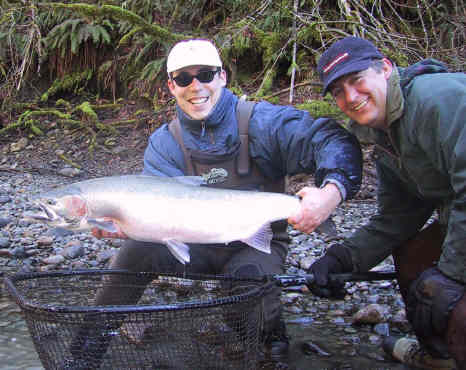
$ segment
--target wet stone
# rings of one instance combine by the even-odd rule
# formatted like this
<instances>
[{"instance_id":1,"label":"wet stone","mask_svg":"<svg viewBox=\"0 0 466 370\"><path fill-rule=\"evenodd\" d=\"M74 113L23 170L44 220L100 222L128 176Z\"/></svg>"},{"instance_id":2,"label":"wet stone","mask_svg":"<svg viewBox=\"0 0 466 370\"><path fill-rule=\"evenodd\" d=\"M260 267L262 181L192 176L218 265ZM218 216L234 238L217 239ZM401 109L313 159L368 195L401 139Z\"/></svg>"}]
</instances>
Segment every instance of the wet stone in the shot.
<instances>
[{"instance_id":1,"label":"wet stone","mask_svg":"<svg viewBox=\"0 0 466 370\"><path fill-rule=\"evenodd\" d=\"M61 263L64 262L65 258L63 256L59 255L54 255L44 259L43 260L42 262L48 265L56 265Z\"/></svg>"},{"instance_id":2,"label":"wet stone","mask_svg":"<svg viewBox=\"0 0 466 370\"><path fill-rule=\"evenodd\" d=\"M8 249L0 249L0 257L12 257L12 254L10 250Z\"/></svg>"},{"instance_id":3,"label":"wet stone","mask_svg":"<svg viewBox=\"0 0 466 370\"><path fill-rule=\"evenodd\" d=\"M9 238L4 237L0 237L0 248L8 248L10 245L11 244Z\"/></svg>"},{"instance_id":4,"label":"wet stone","mask_svg":"<svg viewBox=\"0 0 466 370\"><path fill-rule=\"evenodd\" d=\"M1 195L0 196L0 204L3 204L11 202L11 198L9 196Z\"/></svg>"},{"instance_id":5,"label":"wet stone","mask_svg":"<svg viewBox=\"0 0 466 370\"><path fill-rule=\"evenodd\" d=\"M42 236L37 239L37 245L40 246L48 246L52 244L53 244L54 238L50 236Z\"/></svg>"},{"instance_id":6,"label":"wet stone","mask_svg":"<svg viewBox=\"0 0 466 370\"><path fill-rule=\"evenodd\" d=\"M0 218L0 228L2 228L6 226L13 221L12 220L11 218Z\"/></svg>"},{"instance_id":7,"label":"wet stone","mask_svg":"<svg viewBox=\"0 0 466 370\"><path fill-rule=\"evenodd\" d=\"M387 309L381 305L375 304L370 304L357 312L353 317L353 323L358 324L377 324L387 320Z\"/></svg>"},{"instance_id":8,"label":"wet stone","mask_svg":"<svg viewBox=\"0 0 466 370\"><path fill-rule=\"evenodd\" d=\"M85 252L83 245L79 242L74 241L67 244L67 245L61 253L65 258L75 259L76 258L84 256Z\"/></svg>"},{"instance_id":9,"label":"wet stone","mask_svg":"<svg viewBox=\"0 0 466 370\"><path fill-rule=\"evenodd\" d=\"M113 256L115 252L111 250L104 250L97 255L97 261L100 263L104 263L110 260L112 256Z\"/></svg>"},{"instance_id":10,"label":"wet stone","mask_svg":"<svg viewBox=\"0 0 466 370\"><path fill-rule=\"evenodd\" d=\"M27 258L28 256L28 255L24 246L20 246L13 249L11 253L14 257L19 259L23 258Z\"/></svg>"}]
</instances>

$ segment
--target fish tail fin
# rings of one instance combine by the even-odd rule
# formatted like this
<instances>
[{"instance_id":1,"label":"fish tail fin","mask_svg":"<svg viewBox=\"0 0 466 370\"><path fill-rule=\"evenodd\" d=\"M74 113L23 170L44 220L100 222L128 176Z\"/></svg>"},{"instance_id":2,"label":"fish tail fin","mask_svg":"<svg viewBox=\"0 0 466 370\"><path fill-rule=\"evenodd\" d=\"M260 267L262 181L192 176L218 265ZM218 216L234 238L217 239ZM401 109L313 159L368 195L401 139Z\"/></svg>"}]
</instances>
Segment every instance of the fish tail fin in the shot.
<instances>
[{"instance_id":1,"label":"fish tail fin","mask_svg":"<svg viewBox=\"0 0 466 370\"><path fill-rule=\"evenodd\" d=\"M178 240L172 239L165 239L164 242L167 246L169 250L172 254L179 262L183 264L190 263L190 259L189 246L182 242Z\"/></svg>"},{"instance_id":2,"label":"fish tail fin","mask_svg":"<svg viewBox=\"0 0 466 370\"><path fill-rule=\"evenodd\" d=\"M270 254L271 252L270 246L273 235L273 232L270 223L266 223L255 233L251 236L245 239L242 239L241 241L258 250L265 253Z\"/></svg>"}]
</instances>

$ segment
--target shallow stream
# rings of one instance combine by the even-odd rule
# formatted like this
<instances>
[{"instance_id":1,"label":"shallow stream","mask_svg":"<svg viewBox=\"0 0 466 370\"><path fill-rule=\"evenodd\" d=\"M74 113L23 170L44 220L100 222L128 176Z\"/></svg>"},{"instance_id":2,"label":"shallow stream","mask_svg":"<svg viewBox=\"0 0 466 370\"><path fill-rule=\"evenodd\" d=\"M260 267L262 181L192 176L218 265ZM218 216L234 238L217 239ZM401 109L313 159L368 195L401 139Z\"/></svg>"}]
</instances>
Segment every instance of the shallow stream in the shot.
<instances>
[{"instance_id":1,"label":"shallow stream","mask_svg":"<svg viewBox=\"0 0 466 370\"><path fill-rule=\"evenodd\" d=\"M401 365L387 359L380 348L381 337L373 333L369 327L356 329L342 320L331 322L325 320L317 321L306 315L295 316L287 314L286 319L289 334L292 338L290 355L290 362L287 366L261 365L261 369L290 369L303 370L307 369L370 370L400 370L405 368ZM8 295L2 287L0 302L0 369L5 370L36 370L43 369L31 339L25 322L17 305L9 299Z\"/></svg>"}]
</instances>

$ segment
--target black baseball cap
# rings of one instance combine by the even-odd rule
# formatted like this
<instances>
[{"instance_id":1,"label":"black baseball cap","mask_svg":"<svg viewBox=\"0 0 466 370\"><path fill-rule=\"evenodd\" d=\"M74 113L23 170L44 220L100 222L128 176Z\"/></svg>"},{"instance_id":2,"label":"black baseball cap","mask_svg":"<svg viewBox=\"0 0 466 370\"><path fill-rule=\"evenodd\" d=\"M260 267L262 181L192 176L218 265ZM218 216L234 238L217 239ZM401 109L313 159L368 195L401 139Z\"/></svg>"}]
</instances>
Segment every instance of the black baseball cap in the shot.
<instances>
[{"instance_id":1,"label":"black baseball cap","mask_svg":"<svg viewBox=\"0 0 466 370\"><path fill-rule=\"evenodd\" d=\"M372 60L385 58L372 43L359 37L347 37L334 43L330 48L325 51L318 62L317 69L320 78L323 84L323 89L322 96L327 93L329 85L335 80L347 74L361 71L367 69L371 64Z\"/></svg>"}]
</instances>

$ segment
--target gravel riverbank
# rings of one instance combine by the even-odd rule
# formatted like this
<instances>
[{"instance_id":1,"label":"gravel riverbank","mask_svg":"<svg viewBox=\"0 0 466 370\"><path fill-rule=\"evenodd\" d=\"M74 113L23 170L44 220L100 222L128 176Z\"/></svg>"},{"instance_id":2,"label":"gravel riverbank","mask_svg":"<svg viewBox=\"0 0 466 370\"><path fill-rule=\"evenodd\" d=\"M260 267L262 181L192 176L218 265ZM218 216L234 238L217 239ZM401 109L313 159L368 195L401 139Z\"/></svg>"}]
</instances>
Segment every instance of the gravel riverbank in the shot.
<instances>
[{"instance_id":1,"label":"gravel riverbank","mask_svg":"<svg viewBox=\"0 0 466 370\"><path fill-rule=\"evenodd\" d=\"M11 142L3 146L0 159L0 271L10 273L21 271L45 271L59 269L105 268L121 244L121 240L98 240L88 233L73 233L60 229L52 229L45 225L24 219L24 212L31 210L31 199L40 192L69 183L83 180L91 177L135 173L140 171L144 142L132 135L126 137L129 148L116 145L119 149L95 153L85 161L86 165L79 171L56 159L58 154L63 153L69 158L79 158L80 147L67 146L58 136L49 136L49 145L42 142L28 142L15 152ZM347 369L398 369L398 365L384 355L380 348L381 338L389 333L410 333L404 314L404 308L395 281L347 283L348 294L342 300L327 300L312 296L305 286L289 288L283 292L282 299L285 305L285 317L295 338L294 351L310 360L323 361L321 366L351 364L355 367L340 367ZM332 216L336 229L336 235L313 233L308 236L290 229L292 239L287 266L287 274L303 274L314 260L322 255L325 249L348 235L375 212L373 167L369 164L370 148L365 148L366 165L363 189L356 199L342 204ZM291 192L310 181L308 177L297 176L292 179L289 188ZM376 268L392 269L392 260L388 259ZM361 358L366 359L366 365L355 365ZM317 336L313 329L324 328ZM315 350L314 343L325 351ZM61 145L53 147L50 141ZM297 361L295 365L298 369L302 367ZM375 361L375 367L368 366Z\"/></svg>"}]
</instances>

